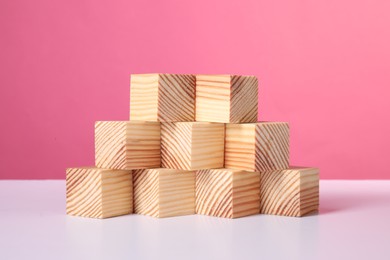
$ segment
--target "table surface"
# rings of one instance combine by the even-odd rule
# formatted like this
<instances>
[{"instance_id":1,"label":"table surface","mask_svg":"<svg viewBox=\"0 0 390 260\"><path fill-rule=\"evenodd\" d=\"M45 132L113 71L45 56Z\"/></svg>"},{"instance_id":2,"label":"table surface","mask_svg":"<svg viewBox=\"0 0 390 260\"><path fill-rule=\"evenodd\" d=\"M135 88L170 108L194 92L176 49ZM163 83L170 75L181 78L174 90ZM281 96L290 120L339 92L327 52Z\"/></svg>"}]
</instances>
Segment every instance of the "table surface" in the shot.
<instances>
[{"instance_id":1,"label":"table surface","mask_svg":"<svg viewBox=\"0 0 390 260\"><path fill-rule=\"evenodd\" d=\"M390 181L320 181L320 213L301 218L260 215L231 220L197 215L160 219L136 215L130 215L101 220L67 216L65 212L65 181L0 181L0 259L186 259L349 259L390 259Z\"/></svg>"}]
</instances>

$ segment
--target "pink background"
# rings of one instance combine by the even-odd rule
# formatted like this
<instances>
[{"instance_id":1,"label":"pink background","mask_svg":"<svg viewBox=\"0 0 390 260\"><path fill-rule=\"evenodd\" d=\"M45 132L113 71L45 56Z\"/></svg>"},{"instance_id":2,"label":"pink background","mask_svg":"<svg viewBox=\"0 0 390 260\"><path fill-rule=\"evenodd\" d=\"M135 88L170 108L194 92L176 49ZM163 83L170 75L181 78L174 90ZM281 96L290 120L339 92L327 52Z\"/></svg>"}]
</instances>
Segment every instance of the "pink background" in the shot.
<instances>
[{"instance_id":1,"label":"pink background","mask_svg":"<svg viewBox=\"0 0 390 260\"><path fill-rule=\"evenodd\" d=\"M1 179L64 179L66 167L94 164L93 127L95 120L127 120L129 112L129 74L150 72L255 74L261 79L259 120L289 121L291 125L291 164L321 167L322 179L386 179L390 177L387 163L389 159L390 135L389 113L390 109L390 0L269 1L171 1L102 1L2 0L0 4L0 109L1 117L0 140Z\"/></svg>"}]
</instances>

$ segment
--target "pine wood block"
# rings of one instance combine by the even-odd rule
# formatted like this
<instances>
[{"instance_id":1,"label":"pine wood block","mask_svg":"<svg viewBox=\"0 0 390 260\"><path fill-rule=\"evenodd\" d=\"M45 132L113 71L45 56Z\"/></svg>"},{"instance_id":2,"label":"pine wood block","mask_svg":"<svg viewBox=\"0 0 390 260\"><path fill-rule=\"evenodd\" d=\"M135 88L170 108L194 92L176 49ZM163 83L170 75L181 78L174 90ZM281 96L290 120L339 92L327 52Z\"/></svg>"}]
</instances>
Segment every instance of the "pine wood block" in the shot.
<instances>
[{"instance_id":1,"label":"pine wood block","mask_svg":"<svg viewBox=\"0 0 390 260\"><path fill-rule=\"evenodd\" d=\"M196 75L196 121L218 122L227 123L233 123L256 122L258 114L258 79L254 76L222 75Z\"/></svg>"},{"instance_id":2,"label":"pine wood block","mask_svg":"<svg viewBox=\"0 0 390 260\"><path fill-rule=\"evenodd\" d=\"M130 120L155 121L167 122L188 121L195 121L195 89L196 79L194 75L164 74L133 74L131 77L130 100Z\"/></svg>"},{"instance_id":3,"label":"pine wood block","mask_svg":"<svg viewBox=\"0 0 390 260\"><path fill-rule=\"evenodd\" d=\"M251 171L261 172L288 168L289 164L289 127L288 123L278 122L258 122L260 123L240 124L227 124L226 127L225 152L225 167L228 168L239 169Z\"/></svg>"},{"instance_id":4,"label":"pine wood block","mask_svg":"<svg viewBox=\"0 0 390 260\"><path fill-rule=\"evenodd\" d=\"M99 121L95 123L95 165L100 168L121 169L150 168L155 168L160 167L161 160L160 157L160 122L128 121Z\"/></svg>"},{"instance_id":5,"label":"pine wood block","mask_svg":"<svg viewBox=\"0 0 390 260\"><path fill-rule=\"evenodd\" d=\"M100 169L92 167L83 167L79 168L69 168L66 172L66 211L68 215L96 218L106 218L129 214L133 212L133 188L131 171L121 170Z\"/></svg>"},{"instance_id":6,"label":"pine wood block","mask_svg":"<svg viewBox=\"0 0 390 260\"><path fill-rule=\"evenodd\" d=\"M319 169L315 168L300 168L294 167L286 170L280 170L261 173L261 213L275 215L299 217L318 210L319 204Z\"/></svg>"},{"instance_id":7,"label":"pine wood block","mask_svg":"<svg viewBox=\"0 0 390 260\"><path fill-rule=\"evenodd\" d=\"M206 170L201 170L196 172L196 213L199 214L227 218L237 218L260 213L260 175L259 173L228 169L208 169Z\"/></svg>"},{"instance_id":8,"label":"pine wood block","mask_svg":"<svg viewBox=\"0 0 390 260\"><path fill-rule=\"evenodd\" d=\"M219 123L197 122L177 122L175 123L162 123L161 128L161 162L163 168L167 168L187 170L193 170L209 168L219 168L223 167L224 161L224 124Z\"/></svg>"},{"instance_id":9,"label":"pine wood block","mask_svg":"<svg viewBox=\"0 0 390 260\"><path fill-rule=\"evenodd\" d=\"M134 210L136 214L148 215L154 217L160 218L167 217L195 214L195 171L188 171L168 169L159 169L145 169L135 170L133 175L134 181Z\"/></svg>"}]
</instances>

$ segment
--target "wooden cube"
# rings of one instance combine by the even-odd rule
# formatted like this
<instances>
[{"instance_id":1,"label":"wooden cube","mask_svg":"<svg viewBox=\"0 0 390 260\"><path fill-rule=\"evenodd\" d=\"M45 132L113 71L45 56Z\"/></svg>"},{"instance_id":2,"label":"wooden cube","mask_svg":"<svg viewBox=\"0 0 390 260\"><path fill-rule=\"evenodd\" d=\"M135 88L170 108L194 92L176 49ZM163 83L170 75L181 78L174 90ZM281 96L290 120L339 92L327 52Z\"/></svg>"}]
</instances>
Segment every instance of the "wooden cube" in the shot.
<instances>
[{"instance_id":1,"label":"wooden cube","mask_svg":"<svg viewBox=\"0 0 390 260\"><path fill-rule=\"evenodd\" d=\"M66 211L68 215L96 218L107 218L133 213L133 188L131 171L123 170L118 170L100 169L92 167L82 167L80 168L69 168L66 172Z\"/></svg>"},{"instance_id":2,"label":"wooden cube","mask_svg":"<svg viewBox=\"0 0 390 260\"><path fill-rule=\"evenodd\" d=\"M121 169L150 168L155 168L160 167L160 123L156 122L128 121L99 121L95 123L95 165L100 168Z\"/></svg>"},{"instance_id":3,"label":"wooden cube","mask_svg":"<svg viewBox=\"0 0 390 260\"><path fill-rule=\"evenodd\" d=\"M319 204L319 169L315 168L302 168L292 167L291 169L272 171L261 173L261 213L275 215L299 217L318 210Z\"/></svg>"},{"instance_id":4,"label":"wooden cube","mask_svg":"<svg viewBox=\"0 0 390 260\"><path fill-rule=\"evenodd\" d=\"M237 218L260 213L260 175L259 173L227 169L208 169L206 170L201 170L196 172L196 213L198 214L228 218Z\"/></svg>"},{"instance_id":5,"label":"wooden cube","mask_svg":"<svg viewBox=\"0 0 390 260\"><path fill-rule=\"evenodd\" d=\"M227 123L233 123L256 122L258 114L258 79L254 76L220 75L196 75L196 121L218 122Z\"/></svg>"},{"instance_id":6,"label":"wooden cube","mask_svg":"<svg viewBox=\"0 0 390 260\"><path fill-rule=\"evenodd\" d=\"M226 124L226 130L225 153L225 167L230 168L261 172L288 168L289 164L289 127L288 123L276 122L259 122L261 123L241 124Z\"/></svg>"},{"instance_id":7,"label":"wooden cube","mask_svg":"<svg viewBox=\"0 0 390 260\"><path fill-rule=\"evenodd\" d=\"M179 122L175 123L162 123L161 128L161 160L163 168L167 168L187 170L192 170L210 168L219 168L223 167L224 161L224 124L203 122Z\"/></svg>"},{"instance_id":8,"label":"wooden cube","mask_svg":"<svg viewBox=\"0 0 390 260\"><path fill-rule=\"evenodd\" d=\"M155 121L167 122L188 121L195 121L195 85L196 80L195 76L191 75L165 74L133 74L131 77L130 100L130 120Z\"/></svg>"},{"instance_id":9,"label":"wooden cube","mask_svg":"<svg viewBox=\"0 0 390 260\"><path fill-rule=\"evenodd\" d=\"M134 212L137 214L141 214L159 218L195 214L195 171L188 171L168 169L141 169L134 171Z\"/></svg>"}]
</instances>

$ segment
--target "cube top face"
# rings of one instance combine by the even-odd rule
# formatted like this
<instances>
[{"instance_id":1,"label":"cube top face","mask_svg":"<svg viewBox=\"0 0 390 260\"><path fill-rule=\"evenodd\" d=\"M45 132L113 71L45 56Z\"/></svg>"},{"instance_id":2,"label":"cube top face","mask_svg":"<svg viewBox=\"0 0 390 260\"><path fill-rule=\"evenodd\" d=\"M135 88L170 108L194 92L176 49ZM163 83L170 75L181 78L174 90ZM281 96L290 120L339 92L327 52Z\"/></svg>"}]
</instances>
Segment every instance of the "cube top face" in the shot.
<instances>
[{"instance_id":1,"label":"cube top face","mask_svg":"<svg viewBox=\"0 0 390 260\"><path fill-rule=\"evenodd\" d=\"M288 123L280 122L258 122L260 123L238 124L226 124L225 153L225 167L260 172L288 168L289 164L289 127Z\"/></svg>"},{"instance_id":2,"label":"cube top face","mask_svg":"<svg viewBox=\"0 0 390 260\"><path fill-rule=\"evenodd\" d=\"M177 123L163 123L161 133L162 167L169 168L187 170L192 170L208 168L218 168L223 167L224 159L224 124L201 122L179 122Z\"/></svg>"},{"instance_id":3,"label":"cube top face","mask_svg":"<svg viewBox=\"0 0 390 260\"><path fill-rule=\"evenodd\" d=\"M146 169L142 170L145 171L151 170L153 172L157 173L161 176L170 175L175 176L173 175L186 174L193 174L195 171L192 170L192 171L176 169L160 168L157 168L153 169Z\"/></svg>"},{"instance_id":4,"label":"cube top face","mask_svg":"<svg viewBox=\"0 0 390 260\"><path fill-rule=\"evenodd\" d=\"M66 172L66 206L67 214L70 215L95 218L105 218L128 214L132 213L132 178L131 171L118 170L100 169L92 167L82 167L80 168L69 168Z\"/></svg>"},{"instance_id":5,"label":"cube top face","mask_svg":"<svg viewBox=\"0 0 390 260\"><path fill-rule=\"evenodd\" d=\"M161 130L159 122L125 121L98 121L95 125L95 162L97 166L102 168L119 169L150 168L160 167L161 162L160 149L160 134Z\"/></svg>"},{"instance_id":6,"label":"cube top face","mask_svg":"<svg viewBox=\"0 0 390 260\"><path fill-rule=\"evenodd\" d=\"M175 74L131 74L130 103L130 120L157 121L166 122L195 121L195 76L191 75Z\"/></svg>"},{"instance_id":7,"label":"cube top face","mask_svg":"<svg viewBox=\"0 0 390 260\"><path fill-rule=\"evenodd\" d=\"M316 168L301 168L293 167L289 169L272 171L261 173L261 213L268 214L299 217L318 210L319 202L319 170Z\"/></svg>"},{"instance_id":8,"label":"cube top face","mask_svg":"<svg viewBox=\"0 0 390 260\"><path fill-rule=\"evenodd\" d=\"M168 169L145 169L134 171L134 207L135 213L161 218L193 214L195 213L195 171L188 171Z\"/></svg>"},{"instance_id":9,"label":"cube top face","mask_svg":"<svg viewBox=\"0 0 390 260\"><path fill-rule=\"evenodd\" d=\"M258 79L254 76L222 75L196 75L196 121L202 121L228 123L235 123L256 122L257 120L258 108Z\"/></svg>"},{"instance_id":10,"label":"cube top face","mask_svg":"<svg viewBox=\"0 0 390 260\"><path fill-rule=\"evenodd\" d=\"M230 218L236 218L260 213L260 175L259 173L228 169L210 169L208 170L201 170L196 172L196 210L197 214L201 214L219 217Z\"/></svg>"}]
</instances>

